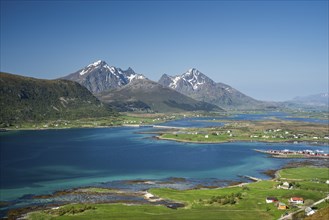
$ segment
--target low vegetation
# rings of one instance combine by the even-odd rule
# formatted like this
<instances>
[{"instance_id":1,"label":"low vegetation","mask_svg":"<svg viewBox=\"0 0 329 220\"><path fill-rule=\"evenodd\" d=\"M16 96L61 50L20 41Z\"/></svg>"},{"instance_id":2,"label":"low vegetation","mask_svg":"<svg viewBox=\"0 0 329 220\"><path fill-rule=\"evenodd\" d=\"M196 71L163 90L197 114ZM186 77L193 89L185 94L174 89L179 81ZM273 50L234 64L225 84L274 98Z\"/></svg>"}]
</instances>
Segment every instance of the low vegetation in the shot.
<instances>
[{"instance_id":1,"label":"low vegetation","mask_svg":"<svg viewBox=\"0 0 329 220\"><path fill-rule=\"evenodd\" d=\"M170 114L166 115L160 114L126 114L123 113L119 114L115 114L110 116L104 117L94 117L88 118L70 119L72 120L64 119L35 121L25 121L17 122L6 127L6 129L55 129L78 128L90 128L103 127L124 126L135 125L133 126L142 125L156 124L180 118L182 116L175 114Z\"/></svg>"},{"instance_id":2,"label":"low vegetation","mask_svg":"<svg viewBox=\"0 0 329 220\"><path fill-rule=\"evenodd\" d=\"M150 189L151 193L161 198L181 202L185 204L185 208L171 209L164 206L144 205L112 204L78 204L62 206L55 210L47 210L30 213L27 219L77 219L118 219L219 219L276 219L288 212L293 212L300 209L301 205L292 204L287 201L292 197L302 197L305 201L305 205L311 205L315 202L327 196L329 191L328 187L321 190L324 180L328 179L329 168L304 167L299 168L285 169L279 172L278 179L256 182L245 185L224 188L212 189L184 190L177 190L165 188L155 189ZM277 188L281 181L298 182L301 186L305 184L310 184L308 190L301 187L294 188L289 190ZM265 199L270 196L278 198L279 202L283 202L288 205L288 210L279 210L275 203L266 203ZM327 209L329 203L325 202L317 205L319 214L323 215L323 209ZM316 177L319 181L313 181Z\"/></svg>"},{"instance_id":3,"label":"low vegetation","mask_svg":"<svg viewBox=\"0 0 329 220\"><path fill-rule=\"evenodd\" d=\"M0 73L0 128L16 127L43 122L55 121L66 121L77 120L83 118L115 117L119 114L115 112L109 107L102 103L85 88L78 83L65 80L43 80L26 77L4 73Z\"/></svg>"},{"instance_id":4,"label":"low vegetation","mask_svg":"<svg viewBox=\"0 0 329 220\"><path fill-rule=\"evenodd\" d=\"M276 120L269 120L265 121L217 121L225 124L224 125L211 128L202 128L186 129L177 131L164 131L160 138L164 139L188 142L197 142L214 143L236 141L254 141L277 142L308 142L329 143L328 128L326 124L318 124L303 122Z\"/></svg>"}]
</instances>

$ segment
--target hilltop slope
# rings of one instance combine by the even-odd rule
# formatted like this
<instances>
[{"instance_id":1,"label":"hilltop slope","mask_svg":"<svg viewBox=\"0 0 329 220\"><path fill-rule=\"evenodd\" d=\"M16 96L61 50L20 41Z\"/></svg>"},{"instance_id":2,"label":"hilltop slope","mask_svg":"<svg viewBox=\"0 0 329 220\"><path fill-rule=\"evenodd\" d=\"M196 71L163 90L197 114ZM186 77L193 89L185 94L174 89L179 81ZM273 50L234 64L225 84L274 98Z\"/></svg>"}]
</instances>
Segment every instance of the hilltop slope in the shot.
<instances>
[{"instance_id":1,"label":"hilltop slope","mask_svg":"<svg viewBox=\"0 0 329 220\"><path fill-rule=\"evenodd\" d=\"M114 114L112 110L104 105L95 97L86 88L75 82L64 80L43 80L5 73L0 73L0 126L5 127L25 122L34 122L55 119L76 119L86 117L108 116Z\"/></svg>"}]
</instances>

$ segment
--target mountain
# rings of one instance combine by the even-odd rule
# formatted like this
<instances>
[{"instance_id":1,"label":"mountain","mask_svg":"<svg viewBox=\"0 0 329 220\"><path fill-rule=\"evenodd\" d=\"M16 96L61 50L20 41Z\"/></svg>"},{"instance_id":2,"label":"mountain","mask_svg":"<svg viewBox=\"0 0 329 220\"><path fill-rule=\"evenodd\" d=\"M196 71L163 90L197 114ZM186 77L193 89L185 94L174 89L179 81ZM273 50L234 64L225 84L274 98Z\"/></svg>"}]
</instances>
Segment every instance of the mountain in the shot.
<instances>
[{"instance_id":1,"label":"mountain","mask_svg":"<svg viewBox=\"0 0 329 220\"><path fill-rule=\"evenodd\" d=\"M135 73L131 68L124 70L117 68L113 66L109 66L105 61L100 60L88 65L84 68L79 70L76 72L62 78L68 80L75 81L84 86L93 93L98 93L110 89L118 88L124 86L136 79L142 79L147 78L140 74Z\"/></svg>"},{"instance_id":2,"label":"mountain","mask_svg":"<svg viewBox=\"0 0 329 220\"><path fill-rule=\"evenodd\" d=\"M312 106L329 106L329 97L328 93L322 93L318 94L315 94L307 96L296 97L292 100L288 102L291 102L297 104Z\"/></svg>"},{"instance_id":3,"label":"mountain","mask_svg":"<svg viewBox=\"0 0 329 220\"><path fill-rule=\"evenodd\" d=\"M181 93L197 100L206 102L214 104L222 107L229 108L251 108L264 107L264 103L260 101L254 99L242 93L228 85L221 83L217 83L196 69L194 68L187 71L187 72L181 75L174 76L170 76L166 74L163 75L158 82L162 85L173 89Z\"/></svg>"},{"instance_id":4,"label":"mountain","mask_svg":"<svg viewBox=\"0 0 329 220\"><path fill-rule=\"evenodd\" d=\"M133 81L125 86L115 89L96 94L99 99L105 103L109 103L110 105L125 108L127 109L118 109L125 111L140 110L158 112L171 112L194 111L222 111L222 109L215 105L195 100L180 93L172 89L163 86L157 83L147 79L139 79Z\"/></svg>"},{"instance_id":5,"label":"mountain","mask_svg":"<svg viewBox=\"0 0 329 220\"><path fill-rule=\"evenodd\" d=\"M281 103L281 106L285 108L292 109L296 110L296 109L300 110L301 109L308 111L328 111L329 105L329 98L328 93L321 93L319 94L314 94L312 95L295 97L294 99L287 101Z\"/></svg>"},{"instance_id":6,"label":"mountain","mask_svg":"<svg viewBox=\"0 0 329 220\"><path fill-rule=\"evenodd\" d=\"M105 116L109 116L114 114L112 110L107 107L103 104L89 91L86 88L75 82L64 80L43 80L5 73L0 73L0 127L6 127L24 122L29 122L46 121L54 119L74 119L90 117Z\"/></svg>"}]
</instances>

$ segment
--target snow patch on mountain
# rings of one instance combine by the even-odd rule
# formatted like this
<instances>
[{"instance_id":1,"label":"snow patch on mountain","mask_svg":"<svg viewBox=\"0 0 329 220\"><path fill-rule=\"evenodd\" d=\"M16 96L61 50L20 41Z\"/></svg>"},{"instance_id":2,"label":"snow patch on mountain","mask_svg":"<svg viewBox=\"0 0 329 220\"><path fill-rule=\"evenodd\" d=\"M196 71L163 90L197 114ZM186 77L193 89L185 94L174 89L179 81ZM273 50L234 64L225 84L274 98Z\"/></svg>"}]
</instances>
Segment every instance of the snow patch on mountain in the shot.
<instances>
[{"instance_id":1,"label":"snow patch on mountain","mask_svg":"<svg viewBox=\"0 0 329 220\"><path fill-rule=\"evenodd\" d=\"M129 83L136 79L145 79L146 77L142 75L138 74L133 74L127 77L129 81Z\"/></svg>"},{"instance_id":2,"label":"snow patch on mountain","mask_svg":"<svg viewBox=\"0 0 329 220\"><path fill-rule=\"evenodd\" d=\"M184 84L190 87L191 89L196 90L200 88L200 86L204 85L208 79L209 83L213 81L207 77L200 72L197 69L193 68L192 68L188 70L188 71L181 75L173 76L168 76L168 79L170 79L169 87L175 89L181 84Z\"/></svg>"},{"instance_id":3,"label":"snow patch on mountain","mask_svg":"<svg viewBox=\"0 0 329 220\"><path fill-rule=\"evenodd\" d=\"M99 60L95 62L86 66L86 67L79 72L79 75L82 76L90 72L94 69L98 67L98 68L100 67L109 68L109 67L106 63L105 61Z\"/></svg>"},{"instance_id":4,"label":"snow patch on mountain","mask_svg":"<svg viewBox=\"0 0 329 220\"><path fill-rule=\"evenodd\" d=\"M92 63L80 70L63 78L69 80L76 81L88 88L92 93L98 93L108 89L110 89L124 86L136 79L146 79L146 77L141 74L137 74L130 68L123 70L114 66L109 66L106 62L102 60L97 61Z\"/></svg>"},{"instance_id":5,"label":"snow patch on mountain","mask_svg":"<svg viewBox=\"0 0 329 220\"><path fill-rule=\"evenodd\" d=\"M93 63L88 65L87 68L90 67L95 67L101 64L102 62L105 63L105 61L99 60Z\"/></svg>"},{"instance_id":6,"label":"snow patch on mountain","mask_svg":"<svg viewBox=\"0 0 329 220\"><path fill-rule=\"evenodd\" d=\"M89 71L85 69L83 69L79 74L82 76L83 75Z\"/></svg>"},{"instance_id":7,"label":"snow patch on mountain","mask_svg":"<svg viewBox=\"0 0 329 220\"><path fill-rule=\"evenodd\" d=\"M169 87L175 89L177 86L178 81L183 78L179 77L181 76L177 76L175 77L168 77L173 80L172 81L169 85Z\"/></svg>"}]
</instances>

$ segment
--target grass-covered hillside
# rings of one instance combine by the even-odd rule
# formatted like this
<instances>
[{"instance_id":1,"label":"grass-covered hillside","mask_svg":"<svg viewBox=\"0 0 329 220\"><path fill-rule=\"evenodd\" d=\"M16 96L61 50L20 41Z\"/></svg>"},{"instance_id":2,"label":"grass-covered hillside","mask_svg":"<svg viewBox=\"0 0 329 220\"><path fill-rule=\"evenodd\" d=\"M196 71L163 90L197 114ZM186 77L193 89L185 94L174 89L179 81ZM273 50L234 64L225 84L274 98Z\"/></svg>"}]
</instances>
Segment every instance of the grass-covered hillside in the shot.
<instances>
[{"instance_id":1,"label":"grass-covered hillside","mask_svg":"<svg viewBox=\"0 0 329 220\"><path fill-rule=\"evenodd\" d=\"M85 88L78 83L64 80L43 80L26 77L5 73L0 73L0 127L8 127L18 125L21 123L46 121L51 120L58 120L62 119L68 120L81 118L107 116L114 115L113 111L104 105Z\"/></svg>"}]
</instances>

